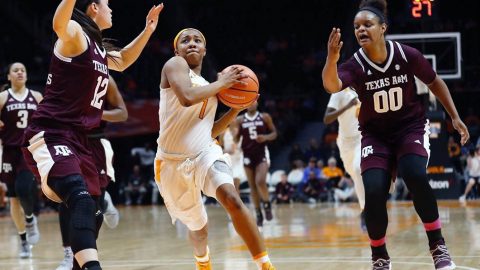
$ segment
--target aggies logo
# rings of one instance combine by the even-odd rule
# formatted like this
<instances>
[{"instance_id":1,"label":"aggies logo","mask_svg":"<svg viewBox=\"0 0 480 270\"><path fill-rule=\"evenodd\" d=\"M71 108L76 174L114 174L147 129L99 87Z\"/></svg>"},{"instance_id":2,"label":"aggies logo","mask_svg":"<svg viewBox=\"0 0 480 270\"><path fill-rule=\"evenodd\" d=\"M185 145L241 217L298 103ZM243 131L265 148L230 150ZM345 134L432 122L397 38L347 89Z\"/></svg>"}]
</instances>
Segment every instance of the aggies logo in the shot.
<instances>
[{"instance_id":1,"label":"aggies logo","mask_svg":"<svg viewBox=\"0 0 480 270\"><path fill-rule=\"evenodd\" d=\"M370 144L370 146L367 146L362 149L362 157L365 158L369 156L371 154L373 154L373 148Z\"/></svg>"},{"instance_id":2,"label":"aggies logo","mask_svg":"<svg viewBox=\"0 0 480 270\"><path fill-rule=\"evenodd\" d=\"M0 172L8 173L12 171L13 169L12 165L9 163L3 163L2 166L2 168L0 168Z\"/></svg>"},{"instance_id":3,"label":"aggies logo","mask_svg":"<svg viewBox=\"0 0 480 270\"><path fill-rule=\"evenodd\" d=\"M58 145L54 146L56 156L60 155L64 156L68 156L73 154L69 148L67 146L63 145Z\"/></svg>"}]
</instances>

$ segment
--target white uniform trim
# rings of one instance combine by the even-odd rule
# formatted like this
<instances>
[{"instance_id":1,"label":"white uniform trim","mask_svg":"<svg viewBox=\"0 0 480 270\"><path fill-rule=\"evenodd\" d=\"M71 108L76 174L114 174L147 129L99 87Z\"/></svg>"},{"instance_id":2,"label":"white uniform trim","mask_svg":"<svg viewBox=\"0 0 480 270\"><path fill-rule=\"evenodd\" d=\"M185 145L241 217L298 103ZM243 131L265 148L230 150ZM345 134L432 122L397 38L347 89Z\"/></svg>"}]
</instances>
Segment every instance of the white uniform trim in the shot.
<instances>
[{"instance_id":1,"label":"white uniform trim","mask_svg":"<svg viewBox=\"0 0 480 270\"><path fill-rule=\"evenodd\" d=\"M115 182L115 173L113 165L113 157L114 153L110 141L104 138L101 138L100 141L103 146L106 158L106 163L107 175L110 177L111 181Z\"/></svg>"},{"instance_id":2,"label":"white uniform trim","mask_svg":"<svg viewBox=\"0 0 480 270\"><path fill-rule=\"evenodd\" d=\"M362 68L363 72L365 72L365 70L364 66L359 57L357 53L354 53L354 56L357 61Z\"/></svg>"},{"instance_id":3,"label":"white uniform trim","mask_svg":"<svg viewBox=\"0 0 480 270\"><path fill-rule=\"evenodd\" d=\"M394 49L393 42L389 40L388 39L388 43L390 47L390 52L386 65L382 68L380 67L369 59L366 55L362 48L359 51L362 56L369 65L375 69L383 73L385 73L388 69L390 66L393 59L394 53Z\"/></svg>"},{"instance_id":4,"label":"white uniform trim","mask_svg":"<svg viewBox=\"0 0 480 270\"><path fill-rule=\"evenodd\" d=\"M29 140L29 144L28 149L36 162L37 166L41 179L41 187L44 194L50 199L56 202L61 203L62 201L56 193L47 185L47 181L49 172L55 163L50 153L44 138L44 130L35 135Z\"/></svg>"},{"instance_id":5,"label":"white uniform trim","mask_svg":"<svg viewBox=\"0 0 480 270\"><path fill-rule=\"evenodd\" d=\"M21 96L17 95L10 87L8 90L8 91L13 98L18 101L21 102L25 101L25 100L27 97L30 91L28 88L26 89L25 93Z\"/></svg>"},{"instance_id":6,"label":"white uniform trim","mask_svg":"<svg viewBox=\"0 0 480 270\"><path fill-rule=\"evenodd\" d=\"M54 55L59 59L62 61L69 63L73 62L72 61L72 58L68 57L66 57L60 54L60 53L56 48L55 46L54 51Z\"/></svg>"},{"instance_id":7,"label":"white uniform trim","mask_svg":"<svg viewBox=\"0 0 480 270\"><path fill-rule=\"evenodd\" d=\"M427 119L424 128L424 132L425 130L423 141L423 146L425 149L427 153L428 157L427 164L427 168L428 166L428 160L429 162L431 152L430 147L429 136L431 132L430 133L430 128L429 119Z\"/></svg>"},{"instance_id":8,"label":"white uniform trim","mask_svg":"<svg viewBox=\"0 0 480 270\"><path fill-rule=\"evenodd\" d=\"M408 61L403 50L401 46L398 42L395 42L395 43L399 50L401 54L403 59L408 63Z\"/></svg>"}]
</instances>

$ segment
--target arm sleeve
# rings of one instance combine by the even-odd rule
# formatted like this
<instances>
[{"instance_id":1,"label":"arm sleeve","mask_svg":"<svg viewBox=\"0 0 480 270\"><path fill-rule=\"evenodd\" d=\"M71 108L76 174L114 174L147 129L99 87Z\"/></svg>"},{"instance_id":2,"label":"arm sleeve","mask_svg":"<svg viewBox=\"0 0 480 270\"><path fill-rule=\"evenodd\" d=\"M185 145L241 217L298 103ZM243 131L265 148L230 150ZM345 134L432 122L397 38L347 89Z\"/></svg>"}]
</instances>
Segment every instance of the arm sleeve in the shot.
<instances>
[{"instance_id":1,"label":"arm sleeve","mask_svg":"<svg viewBox=\"0 0 480 270\"><path fill-rule=\"evenodd\" d=\"M427 85L433 82L437 74L433 69L429 61L425 58L421 52L416 49L402 44L402 47L405 53L409 65L415 76Z\"/></svg>"}]
</instances>

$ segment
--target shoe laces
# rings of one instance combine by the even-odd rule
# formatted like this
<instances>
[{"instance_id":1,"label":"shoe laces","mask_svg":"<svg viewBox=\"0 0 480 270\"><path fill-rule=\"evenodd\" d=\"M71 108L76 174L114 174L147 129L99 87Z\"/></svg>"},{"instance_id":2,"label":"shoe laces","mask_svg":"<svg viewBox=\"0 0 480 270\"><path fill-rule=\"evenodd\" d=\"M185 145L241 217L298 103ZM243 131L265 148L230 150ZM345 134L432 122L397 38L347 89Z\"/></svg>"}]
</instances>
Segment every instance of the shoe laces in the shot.
<instances>
[{"instance_id":1,"label":"shoe laces","mask_svg":"<svg viewBox=\"0 0 480 270\"><path fill-rule=\"evenodd\" d=\"M384 270L389 269L390 261L382 258L380 258L373 262L372 267L373 265L373 270Z\"/></svg>"},{"instance_id":2,"label":"shoe laces","mask_svg":"<svg viewBox=\"0 0 480 270\"><path fill-rule=\"evenodd\" d=\"M450 256L447 249L446 245L436 245L438 246L434 249L430 250L430 252L433 258L435 264L444 261L450 262L451 260Z\"/></svg>"}]
</instances>

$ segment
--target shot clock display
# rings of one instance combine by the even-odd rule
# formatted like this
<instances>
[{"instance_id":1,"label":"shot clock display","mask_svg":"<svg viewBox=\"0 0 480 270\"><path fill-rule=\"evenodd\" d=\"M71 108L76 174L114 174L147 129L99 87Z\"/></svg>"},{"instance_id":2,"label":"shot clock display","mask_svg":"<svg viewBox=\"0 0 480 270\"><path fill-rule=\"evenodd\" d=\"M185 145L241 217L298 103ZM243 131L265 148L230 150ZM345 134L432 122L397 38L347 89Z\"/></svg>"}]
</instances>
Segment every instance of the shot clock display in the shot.
<instances>
[{"instance_id":1,"label":"shot clock display","mask_svg":"<svg viewBox=\"0 0 480 270\"><path fill-rule=\"evenodd\" d=\"M415 19L423 19L430 18L436 16L435 11L435 1L433 0L411 0L411 7L410 9L412 18Z\"/></svg>"}]
</instances>

